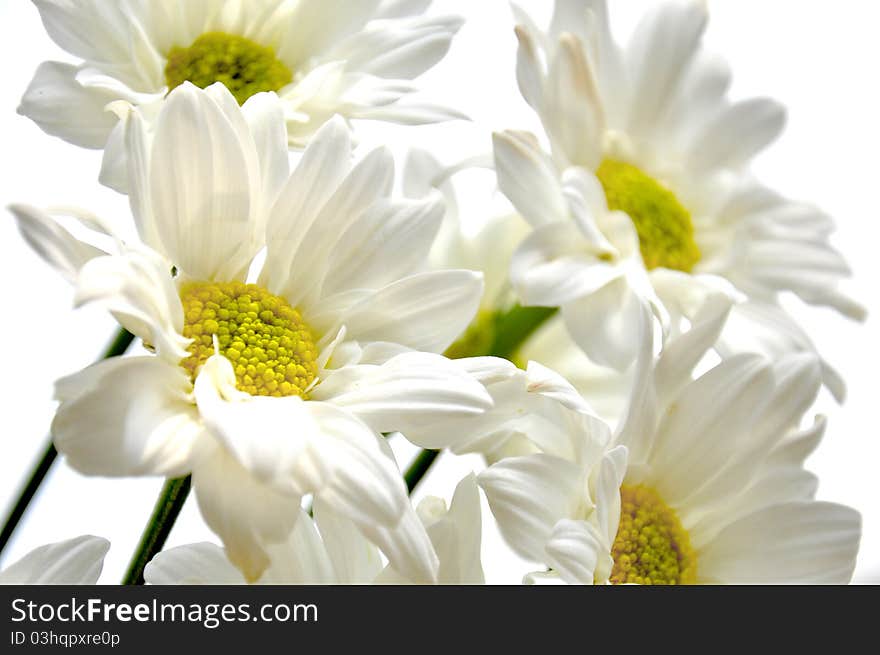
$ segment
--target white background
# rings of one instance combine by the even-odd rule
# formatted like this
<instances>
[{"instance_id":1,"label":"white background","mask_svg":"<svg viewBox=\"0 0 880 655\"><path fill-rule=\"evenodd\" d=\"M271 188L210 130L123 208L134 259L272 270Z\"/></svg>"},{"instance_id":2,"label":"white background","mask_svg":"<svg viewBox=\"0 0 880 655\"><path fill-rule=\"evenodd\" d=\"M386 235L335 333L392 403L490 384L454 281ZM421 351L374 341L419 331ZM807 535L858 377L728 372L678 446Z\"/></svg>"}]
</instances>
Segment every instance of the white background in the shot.
<instances>
[{"instance_id":1,"label":"white background","mask_svg":"<svg viewBox=\"0 0 880 655\"><path fill-rule=\"evenodd\" d=\"M875 371L880 363L876 319L880 305L876 288L880 275L880 161L880 98L878 91L880 5L863 0L709 0L712 19L705 40L709 48L726 55L735 72L733 96L771 95L789 106L789 125L782 139L755 164L763 181L792 197L815 203L836 217L840 230L834 242L850 260L855 276L846 288L872 312L866 325L853 324L826 310L793 308L824 354L848 378L849 398L842 408L823 395L816 410L831 417L827 438L809 464L821 478L820 498L851 504L864 514L864 535L855 581L880 583L880 500L877 465L880 446L876 416L880 395ZM0 214L0 491L0 508L10 503L43 443L53 412L52 381L91 363L115 328L110 318L95 310L71 311L71 289L24 246L8 213ZM87 207L124 225L128 215L125 199L96 184L100 154L76 148L46 135L14 110L37 65L44 59L72 60L45 35L35 8L25 0L0 0L0 60L3 70L0 99L0 204L20 201L40 205L63 203ZM393 128L361 124L363 140L430 147L444 160L488 150L491 129L535 128L534 119L516 91L514 76L515 46L509 9L504 0L436 0L435 12L463 14L470 20L457 37L449 57L422 79L431 96L466 110L474 122L417 128ZM0 565L7 564L38 545L86 533L107 537L113 542L101 582L119 581L163 481L155 479L112 480L82 477L60 461ZM485 514L484 565L488 581L516 583L530 567L509 553ZM478 457L444 458L420 490L448 498L459 477L482 466ZM191 500L170 537L169 545L215 539L203 525ZM611 0L616 31L626 36L649 0ZM522 0L537 15L547 11L550 2ZM402 446L397 455L403 460L413 452Z\"/></svg>"}]
</instances>

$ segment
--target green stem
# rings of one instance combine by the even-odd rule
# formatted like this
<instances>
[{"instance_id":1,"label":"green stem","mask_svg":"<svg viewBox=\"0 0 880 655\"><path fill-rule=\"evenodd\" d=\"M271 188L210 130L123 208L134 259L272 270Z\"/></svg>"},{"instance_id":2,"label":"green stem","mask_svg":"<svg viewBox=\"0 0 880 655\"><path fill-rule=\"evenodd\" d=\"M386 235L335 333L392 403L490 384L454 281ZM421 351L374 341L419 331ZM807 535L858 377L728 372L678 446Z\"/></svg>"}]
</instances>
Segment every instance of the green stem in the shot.
<instances>
[{"instance_id":1,"label":"green stem","mask_svg":"<svg viewBox=\"0 0 880 655\"><path fill-rule=\"evenodd\" d=\"M49 437L40 457L18 495L0 531L0 555L5 550L15 531L25 515L31 503L36 496L43 482L51 469L58 454L51 437ZM115 337L102 354L100 360L106 359L124 354L132 342L134 337L124 329L120 328Z\"/></svg>"},{"instance_id":2,"label":"green stem","mask_svg":"<svg viewBox=\"0 0 880 655\"><path fill-rule=\"evenodd\" d=\"M123 585L144 585L144 569L155 555L161 551L183 507L191 489L191 476L167 480L163 487L157 500L152 514L145 528L140 542L122 582Z\"/></svg>"},{"instance_id":3,"label":"green stem","mask_svg":"<svg viewBox=\"0 0 880 655\"><path fill-rule=\"evenodd\" d=\"M424 477L428 471L440 454L440 451L424 449L419 453L407 469L404 475L404 479L409 493L411 494Z\"/></svg>"},{"instance_id":4,"label":"green stem","mask_svg":"<svg viewBox=\"0 0 880 655\"><path fill-rule=\"evenodd\" d=\"M512 308L494 317L492 323L494 331L494 338L486 349L479 349L465 354L459 344L454 344L447 352L448 357L454 352L456 357L489 356L512 359L528 338L532 335L548 320L557 313L557 308L537 307L525 307L516 304ZM423 479L439 456L440 451L436 451L423 449L416 457L403 476L410 494Z\"/></svg>"}]
</instances>

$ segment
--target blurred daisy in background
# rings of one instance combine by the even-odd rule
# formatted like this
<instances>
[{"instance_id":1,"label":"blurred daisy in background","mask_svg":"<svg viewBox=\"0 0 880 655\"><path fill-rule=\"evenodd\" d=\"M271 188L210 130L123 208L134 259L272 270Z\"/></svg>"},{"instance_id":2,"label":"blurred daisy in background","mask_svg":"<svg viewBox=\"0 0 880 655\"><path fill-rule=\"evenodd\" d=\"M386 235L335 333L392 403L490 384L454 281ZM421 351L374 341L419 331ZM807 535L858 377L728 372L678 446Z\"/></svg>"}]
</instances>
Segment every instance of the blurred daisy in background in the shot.
<instances>
[{"instance_id":1,"label":"blurred daisy in background","mask_svg":"<svg viewBox=\"0 0 880 655\"><path fill-rule=\"evenodd\" d=\"M153 118L168 92L186 81L204 88L218 81L227 86L240 104L258 92L275 91L282 98L289 144L300 149L323 123L336 114L352 119L371 119L416 125L463 117L459 112L418 99L413 80L442 59L463 20L454 16L424 17L429 0L360 0L354 3L337 0L120 0L34 0L50 38L82 62L73 64L51 61L41 64L22 99L19 112L35 121L45 132L86 148L108 148L101 182L124 192L125 173L120 168L124 153L119 117L128 105L140 107L143 116Z\"/></svg>"},{"instance_id":2,"label":"blurred daisy in background","mask_svg":"<svg viewBox=\"0 0 880 655\"><path fill-rule=\"evenodd\" d=\"M834 226L829 217L811 206L794 203L763 187L748 172L749 161L777 138L784 125L784 109L765 97L732 102L727 95L731 77L728 67L700 46L707 19L706 3L687 0L660 3L642 18L628 46L620 47L611 35L607 5L603 0L557 0L549 30L540 30L525 13L515 8L518 40L517 77L522 95L540 117L551 151L545 152L535 136L506 131L495 136L495 157L500 188L534 229L514 258L510 277L524 304L560 306L569 332L592 360L603 365L625 370L639 349L635 332L640 305L648 302L665 325L669 302L658 302L659 275L666 290L687 295L689 281L712 275L728 280L742 299L776 308L780 292L792 292L808 303L831 306L848 317L864 319L864 309L841 293L837 284L850 273L847 264L828 242ZM766 312L743 312L738 324L762 333ZM827 366L829 386L839 398L844 394L839 377ZM756 349L778 346L752 336Z\"/></svg>"}]
</instances>

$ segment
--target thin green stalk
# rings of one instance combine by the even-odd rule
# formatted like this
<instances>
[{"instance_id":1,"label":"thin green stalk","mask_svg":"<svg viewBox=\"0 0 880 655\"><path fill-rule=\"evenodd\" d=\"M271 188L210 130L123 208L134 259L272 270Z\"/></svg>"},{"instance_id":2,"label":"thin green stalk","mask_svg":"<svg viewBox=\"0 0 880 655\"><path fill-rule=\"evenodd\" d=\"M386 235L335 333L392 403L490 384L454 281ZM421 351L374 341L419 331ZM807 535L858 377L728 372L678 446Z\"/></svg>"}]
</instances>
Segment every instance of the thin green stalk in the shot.
<instances>
[{"instance_id":1,"label":"thin green stalk","mask_svg":"<svg viewBox=\"0 0 880 655\"><path fill-rule=\"evenodd\" d=\"M145 528L140 542L130 563L129 568L122 582L123 585L144 585L144 569L151 559L162 550L171 530L183 507L191 489L191 476L167 480L163 487L157 500L152 514Z\"/></svg>"},{"instance_id":2,"label":"thin green stalk","mask_svg":"<svg viewBox=\"0 0 880 655\"><path fill-rule=\"evenodd\" d=\"M404 479L409 493L412 494L416 487L421 481L440 454L440 451L424 449L419 453L407 469L404 475Z\"/></svg>"},{"instance_id":3,"label":"thin green stalk","mask_svg":"<svg viewBox=\"0 0 880 655\"><path fill-rule=\"evenodd\" d=\"M49 472L58 454L50 436L41 455L22 488L7 517L0 532L0 556L5 549L23 518ZM115 337L102 354L100 360L106 359L124 354L135 337L121 327Z\"/></svg>"},{"instance_id":4,"label":"thin green stalk","mask_svg":"<svg viewBox=\"0 0 880 655\"><path fill-rule=\"evenodd\" d=\"M454 350L457 357L477 356L491 356L512 359L530 336L557 312L557 308L515 306L493 318L494 337L488 348L479 352L462 353L461 348L454 345L447 354ZM410 494L426 475L439 456L440 451L422 450L416 457L403 476Z\"/></svg>"}]
</instances>

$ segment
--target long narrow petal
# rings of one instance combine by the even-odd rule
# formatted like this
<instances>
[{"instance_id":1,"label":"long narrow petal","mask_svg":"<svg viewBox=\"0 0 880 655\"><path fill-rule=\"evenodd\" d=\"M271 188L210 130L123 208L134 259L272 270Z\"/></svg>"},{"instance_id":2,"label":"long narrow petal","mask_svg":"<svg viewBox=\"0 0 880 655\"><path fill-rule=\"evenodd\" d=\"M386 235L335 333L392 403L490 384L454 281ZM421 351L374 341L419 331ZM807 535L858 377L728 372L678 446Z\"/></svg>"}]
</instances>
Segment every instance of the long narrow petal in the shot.
<instances>
[{"instance_id":1,"label":"long narrow petal","mask_svg":"<svg viewBox=\"0 0 880 655\"><path fill-rule=\"evenodd\" d=\"M404 278L381 289L349 309L341 320L347 328L349 339L365 342L374 341L395 342L416 350L431 352L442 352L461 335L474 317L481 299L483 286L481 274L470 271L450 270L423 273Z\"/></svg>"}]
</instances>

